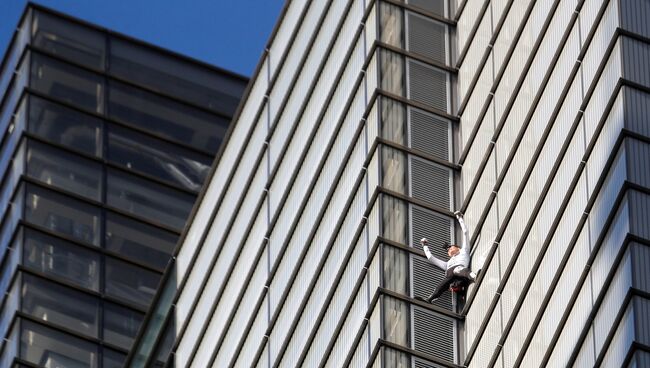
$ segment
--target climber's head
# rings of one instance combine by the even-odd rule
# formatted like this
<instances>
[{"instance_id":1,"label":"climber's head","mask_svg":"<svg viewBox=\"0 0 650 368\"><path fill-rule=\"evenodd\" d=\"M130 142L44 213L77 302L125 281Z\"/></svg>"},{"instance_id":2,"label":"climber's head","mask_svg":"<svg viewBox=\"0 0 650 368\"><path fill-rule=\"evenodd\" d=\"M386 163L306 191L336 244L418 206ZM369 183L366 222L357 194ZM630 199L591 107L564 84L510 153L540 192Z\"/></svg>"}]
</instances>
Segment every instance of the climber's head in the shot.
<instances>
[{"instance_id":1,"label":"climber's head","mask_svg":"<svg viewBox=\"0 0 650 368\"><path fill-rule=\"evenodd\" d=\"M447 242L445 242L443 246L447 252L447 253L450 258L456 255L460 252L460 248L455 244L451 244Z\"/></svg>"}]
</instances>

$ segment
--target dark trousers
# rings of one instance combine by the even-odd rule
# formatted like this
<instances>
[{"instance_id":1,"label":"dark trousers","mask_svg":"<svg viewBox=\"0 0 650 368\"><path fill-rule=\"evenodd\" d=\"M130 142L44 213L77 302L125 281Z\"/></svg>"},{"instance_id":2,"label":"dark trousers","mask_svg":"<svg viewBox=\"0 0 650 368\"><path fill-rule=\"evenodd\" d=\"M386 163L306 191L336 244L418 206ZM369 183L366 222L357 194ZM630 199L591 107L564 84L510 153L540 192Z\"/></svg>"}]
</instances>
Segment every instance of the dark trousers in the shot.
<instances>
[{"instance_id":1,"label":"dark trousers","mask_svg":"<svg viewBox=\"0 0 650 368\"><path fill-rule=\"evenodd\" d=\"M469 269L461 265L458 265L446 270L445 277L441 282L428 299L431 301L441 296L445 291L449 289L450 285L457 280L471 280L470 273Z\"/></svg>"}]
</instances>

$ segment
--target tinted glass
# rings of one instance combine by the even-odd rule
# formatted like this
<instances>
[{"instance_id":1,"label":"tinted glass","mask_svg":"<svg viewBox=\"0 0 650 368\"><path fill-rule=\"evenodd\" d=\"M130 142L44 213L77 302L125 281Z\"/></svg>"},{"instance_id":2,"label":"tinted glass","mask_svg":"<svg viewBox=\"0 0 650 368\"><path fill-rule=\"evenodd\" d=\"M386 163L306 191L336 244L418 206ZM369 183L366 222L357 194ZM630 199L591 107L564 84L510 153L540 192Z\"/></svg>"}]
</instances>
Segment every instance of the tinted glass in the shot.
<instances>
[{"instance_id":1,"label":"tinted glass","mask_svg":"<svg viewBox=\"0 0 650 368\"><path fill-rule=\"evenodd\" d=\"M101 156L102 128L101 120L90 115L81 113L57 104L42 99L35 96L30 96L30 105L28 131L49 141L92 155Z\"/></svg>"},{"instance_id":2,"label":"tinted glass","mask_svg":"<svg viewBox=\"0 0 650 368\"><path fill-rule=\"evenodd\" d=\"M129 218L108 212L106 220L106 248L129 258L145 263L162 271L166 267L175 246L178 236L174 234Z\"/></svg>"},{"instance_id":3,"label":"tinted glass","mask_svg":"<svg viewBox=\"0 0 650 368\"><path fill-rule=\"evenodd\" d=\"M70 192L96 200L101 200L102 171L101 164L78 156L39 142L30 140L28 144L27 155L27 172L29 176L42 182L65 190Z\"/></svg>"},{"instance_id":4,"label":"tinted glass","mask_svg":"<svg viewBox=\"0 0 650 368\"><path fill-rule=\"evenodd\" d=\"M222 141L229 123L228 120L190 107L166 98L158 96L148 92L113 81L110 85L109 98L109 115L114 118L146 131L152 132L168 139L212 153L216 152Z\"/></svg>"},{"instance_id":5,"label":"tinted glass","mask_svg":"<svg viewBox=\"0 0 650 368\"><path fill-rule=\"evenodd\" d=\"M212 159L208 156L195 153L157 139L149 137L131 130L115 126L109 126L109 149L108 154L109 160L122 165L132 170L137 171L153 176L177 186L198 192L209 170Z\"/></svg>"},{"instance_id":6,"label":"tinted glass","mask_svg":"<svg viewBox=\"0 0 650 368\"><path fill-rule=\"evenodd\" d=\"M95 74L36 53L32 54L32 68L30 84L33 88L45 94L54 98L94 112L101 113L103 110L103 96L104 92L103 79Z\"/></svg>"},{"instance_id":7,"label":"tinted glass","mask_svg":"<svg viewBox=\"0 0 650 368\"><path fill-rule=\"evenodd\" d=\"M98 337L98 326L99 304L98 300L91 296L28 274L23 274L22 303L22 311L32 316L92 337Z\"/></svg>"},{"instance_id":8,"label":"tinted glass","mask_svg":"<svg viewBox=\"0 0 650 368\"><path fill-rule=\"evenodd\" d=\"M100 224L100 210L94 206L86 204L71 198L33 185L29 185L26 197L26 211L25 216L27 221L87 243L95 245L99 245Z\"/></svg>"},{"instance_id":9,"label":"tinted glass","mask_svg":"<svg viewBox=\"0 0 650 368\"><path fill-rule=\"evenodd\" d=\"M67 242L31 229L25 229L25 237L23 249L23 264L26 267L79 286L99 292L99 278L100 256L96 253L82 247Z\"/></svg>"},{"instance_id":10,"label":"tinted glass","mask_svg":"<svg viewBox=\"0 0 650 368\"><path fill-rule=\"evenodd\" d=\"M116 170L109 170L107 184L107 204L145 218L155 222L170 226L181 231L192 208L195 197L154 183Z\"/></svg>"},{"instance_id":11,"label":"tinted glass","mask_svg":"<svg viewBox=\"0 0 650 368\"><path fill-rule=\"evenodd\" d=\"M104 348L103 351L103 368L123 368L126 359L126 355L115 351Z\"/></svg>"},{"instance_id":12,"label":"tinted glass","mask_svg":"<svg viewBox=\"0 0 650 368\"><path fill-rule=\"evenodd\" d=\"M232 114L235 110L246 85L244 81L220 73L187 61L117 39L111 39L111 62L110 72L132 82L160 92L198 105L212 110Z\"/></svg>"},{"instance_id":13,"label":"tinted glass","mask_svg":"<svg viewBox=\"0 0 650 368\"><path fill-rule=\"evenodd\" d=\"M24 88L28 83L30 60L29 54L27 54L17 72L16 76L3 97L4 100L0 100L0 138L4 139L4 136L7 131L9 126L12 121L12 118L15 113L20 99L23 94Z\"/></svg>"},{"instance_id":14,"label":"tinted glass","mask_svg":"<svg viewBox=\"0 0 650 368\"><path fill-rule=\"evenodd\" d=\"M98 355L97 346L93 344L67 334L62 333L26 320L22 320L22 328L20 342L20 354L21 358L29 362L40 366L51 367L82 368L97 367L98 361Z\"/></svg>"},{"instance_id":15,"label":"tinted glass","mask_svg":"<svg viewBox=\"0 0 650 368\"><path fill-rule=\"evenodd\" d=\"M161 275L121 261L106 256L106 265L105 290L106 294L144 307L149 305L156 291Z\"/></svg>"},{"instance_id":16,"label":"tinted glass","mask_svg":"<svg viewBox=\"0 0 650 368\"><path fill-rule=\"evenodd\" d=\"M0 173L4 173L8 166L12 164L11 158L15 153L17 144L21 141L20 139L24 130L26 121L27 99L23 98L15 112L12 121L9 125L4 139L2 141L2 145L0 149ZM22 162L16 164L14 167L22 165Z\"/></svg>"},{"instance_id":17,"label":"tinted glass","mask_svg":"<svg viewBox=\"0 0 650 368\"><path fill-rule=\"evenodd\" d=\"M105 47L106 41L104 35L98 32L55 16L50 15L39 11L34 12L33 27L33 39L32 44L36 47L57 55L70 61L98 69L104 69L105 51Z\"/></svg>"},{"instance_id":18,"label":"tinted glass","mask_svg":"<svg viewBox=\"0 0 650 368\"><path fill-rule=\"evenodd\" d=\"M143 319L143 314L129 309L112 304L106 303L104 310L104 341L116 346L126 349L130 349Z\"/></svg>"}]
</instances>

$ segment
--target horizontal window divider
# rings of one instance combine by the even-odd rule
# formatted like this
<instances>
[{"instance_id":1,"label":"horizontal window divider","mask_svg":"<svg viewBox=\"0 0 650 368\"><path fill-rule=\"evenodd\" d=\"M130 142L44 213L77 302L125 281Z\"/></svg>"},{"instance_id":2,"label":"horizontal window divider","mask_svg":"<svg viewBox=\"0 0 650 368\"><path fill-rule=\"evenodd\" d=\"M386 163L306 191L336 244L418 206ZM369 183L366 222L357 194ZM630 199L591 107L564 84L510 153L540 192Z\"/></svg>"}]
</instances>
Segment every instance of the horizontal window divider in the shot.
<instances>
[{"instance_id":1,"label":"horizontal window divider","mask_svg":"<svg viewBox=\"0 0 650 368\"><path fill-rule=\"evenodd\" d=\"M437 69L440 69L452 74L458 74L458 69L454 68L430 58L395 46L389 44L381 41L376 41L378 48L385 49L411 59L413 59L428 65Z\"/></svg>"},{"instance_id":2,"label":"horizontal window divider","mask_svg":"<svg viewBox=\"0 0 650 368\"><path fill-rule=\"evenodd\" d=\"M403 200L405 202L416 205L439 214L444 215L450 218L455 219L455 215L450 210L442 208L435 206L423 201L385 188L380 186L378 188L379 192L392 197Z\"/></svg>"},{"instance_id":3,"label":"horizontal window divider","mask_svg":"<svg viewBox=\"0 0 650 368\"><path fill-rule=\"evenodd\" d=\"M383 346L420 358L444 367L453 368L462 368L463 366L446 361L423 352L417 351L413 349L388 341L380 337L377 344Z\"/></svg>"},{"instance_id":4,"label":"horizontal window divider","mask_svg":"<svg viewBox=\"0 0 650 368\"><path fill-rule=\"evenodd\" d=\"M398 293L383 287L379 287L380 293L408 303L439 314L461 321L465 319L465 316L459 314L443 308L436 306L432 304L415 299L403 294Z\"/></svg>"},{"instance_id":5,"label":"horizontal window divider","mask_svg":"<svg viewBox=\"0 0 650 368\"><path fill-rule=\"evenodd\" d=\"M497 292L501 293L504 289L514 268L525 243L530 233L557 173L565 157L568 147L579 124L580 119L576 118L550 173L524 229L506 269L499 282ZM585 163L581 163L575 173L559 208L555 216L549 232L545 237L539 253L533 266L533 271L529 275L525 285L530 285L534 279L537 269L541 264L544 255L552 240L585 167ZM587 203L586 212L591 209L601 189L620 146L623 142L622 133L617 140L617 144L610 154L604 170L600 176L592 194ZM515 198L509 208L496 236L495 240L500 241L506 231L521 197L526 180L520 186ZM622 85L619 81L597 126L591 141L596 141L608 117L613 104L617 97ZM519 298L500 340L503 345L508 335L516 317L516 313L523 303L528 292L524 292ZM473 345L466 358L466 364L470 362L487 325L485 322L485 328L481 325ZM582 217L572 238L574 244L586 220ZM490 316L494 313L495 303L493 308L489 308L485 315L484 322L488 321ZM467 302L465 309L468 310L471 306L471 302ZM534 166L536 161L533 157L530 164ZM492 263L488 263L484 267L485 271ZM498 356L499 348L492 357ZM567 250L567 253L574 247L570 246ZM590 150L585 157L589 159ZM568 257L562 260L568 261ZM548 290L554 290L554 286ZM474 293L479 292L476 288ZM495 295L494 300L498 299Z\"/></svg>"},{"instance_id":6,"label":"horizontal window divider","mask_svg":"<svg viewBox=\"0 0 650 368\"><path fill-rule=\"evenodd\" d=\"M93 253L105 255L144 269L162 275L162 271L161 270L148 265L142 262L125 256L117 252L111 251L102 246L98 246L85 243L65 234L56 232L36 224L33 224L21 218L16 229L21 226L38 232L64 241L83 248L89 250L93 251Z\"/></svg>"},{"instance_id":7,"label":"horizontal window divider","mask_svg":"<svg viewBox=\"0 0 650 368\"><path fill-rule=\"evenodd\" d=\"M120 299L116 299L103 293L78 286L55 276L38 271L27 267L21 264L19 264L17 268L16 275L20 272L41 278L45 280L86 294L97 298L103 301L108 301L119 306L144 314L147 313L147 308L130 303ZM13 278L17 277L15 274Z\"/></svg>"},{"instance_id":8,"label":"horizontal window divider","mask_svg":"<svg viewBox=\"0 0 650 368\"><path fill-rule=\"evenodd\" d=\"M127 122L120 121L119 119L111 118L102 114L84 109L68 102L62 101L41 92L30 87L26 87L25 89L28 95L33 96L64 107L79 113L103 120L103 128L106 128L107 123L132 130L139 133L193 152L208 157L213 157L214 153L209 152L186 144L186 143L180 141L176 141L151 131L138 127ZM231 125L230 123L229 130Z\"/></svg>"},{"instance_id":9,"label":"horizontal window divider","mask_svg":"<svg viewBox=\"0 0 650 368\"><path fill-rule=\"evenodd\" d=\"M16 312L16 316L21 319L28 320L28 321L45 327L52 330L72 336L76 338L81 339L96 345L109 347L110 349L115 350L121 353L128 353L124 348L113 345L98 338L88 336L56 323L36 317L18 310Z\"/></svg>"},{"instance_id":10,"label":"horizontal window divider","mask_svg":"<svg viewBox=\"0 0 650 368\"><path fill-rule=\"evenodd\" d=\"M146 180L173 190L179 191L194 197L197 197L197 192L181 187L175 185L152 175L133 170L109 160L106 158L102 158L82 152L74 150L73 148L53 142L33 134L26 130L22 133L28 138L28 145L30 140L36 141L42 144L50 146L76 156L80 156L84 158L103 165L109 168Z\"/></svg>"},{"instance_id":11,"label":"horizontal window divider","mask_svg":"<svg viewBox=\"0 0 650 368\"><path fill-rule=\"evenodd\" d=\"M132 43L143 48L156 51L178 60L185 61L200 67L219 73L228 75L239 79L245 81L246 77L231 71L193 58L159 46L144 41L106 28L61 12L37 3L29 3L28 7L35 10L46 13L97 32L102 33L111 37Z\"/></svg>"},{"instance_id":12,"label":"horizontal window divider","mask_svg":"<svg viewBox=\"0 0 650 368\"><path fill-rule=\"evenodd\" d=\"M368 362L365 367L368 368L375 366L374 362L375 362L378 356L380 356L381 352L382 345L381 344L381 337L377 339L377 340L374 344L372 350L369 351L369 355ZM370 345L372 344L372 341L368 341L368 349L370 349ZM347 367L349 367L351 362L347 362ZM380 367L385 365L386 364L381 364ZM356 350L352 352L356 352Z\"/></svg>"},{"instance_id":13,"label":"horizontal window divider","mask_svg":"<svg viewBox=\"0 0 650 368\"><path fill-rule=\"evenodd\" d=\"M490 4L491 0L484 0L483 4L480 9L477 17L474 23L467 39L463 48L458 50L459 51L455 67L458 69L460 69L477 33L481 22L484 17L487 10ZM460 16L464 9L466 4L470 0L465 0L459 12L456 16L456 21L459 22L460 20ZM507 11L503 16L507 15ZM511 3L514 0L510 0Z\"/></svg>"},{"instance_id":14,"label":"horizontal window divider","mask_svg":"<svg viewBox=\"0 0 650 368\"><path fill-rule=\"evenodd\" d=\"M421 158L439 165L444 166L448 168L457 172L462 168L458 165L448 161L442 160L420 150L404 146L398 143L379 137L377 140L378 144L385 146L388 146L394 149L408 154L414 156Z\"/></svg>"},{"instance_id":15,"label":"horizontal window divider","mask_svg":"<svg viewBox=\"0 0 650 368\"><path fill-rule=\"evenodd\" d=\"M419 109L443 118L451 121L455 123L459 123L459 117L438 109L429 107L423 104L406 98L378 88L377 92L379 95L393 100Z\"/></svg>"},{"instance_id":16,"label":"horizontal window divider","mask_svg":"<svg viewBox=\"0 0 650 368\"><path fill-rule=\"evenodd\" d=\"M108 205L95 200L90 199L64 189L47 184L22 174L20 180L22 181L53 192L67 196L85 203L93 205L98 208L110 211L126 217L134 219L160 229L168 231L177 235L179 231L166 225L152 221L152 220L144 218L123 210ZM21 186L18 184L16 188L17 189Z\"/></svg>"},{"instance_id":17,"label":"horizontal window divider","mask_svg":"<svg viewBox=\"0 0 650 368\"><path fill-rule=\"evenodd\" d=\"M460 3L459 7L456 10L453 18L454 20L454 21L458 22L468 2L468 0L461 0Z\"/></svg>"},{"instance_id":18,"label":"horizontal window divider","mask_svg":"<svg viewBox=\"0 0 650 368\"><path fill-rule=\"evenodd\" d=\"M108 90L111 81L115 81L136 89L161 97L203 112L213 116L218 116L230 120L231 116L224 112L207 108L189 101L183 100L152 88L134 83L127 79L78 63L76 61L62 57L40 48L29 43L25 48L33 54L41 55L57 61L94 74L97 76L102 77Z\"/></svg>"},{"instance_id":19,"label":"horizontal window divider","mask_svg":"<svg viewBox=\"0 0 650 368\"><path fill-rule=\"evenodd\" d=\"M560 336L563 328L569 317L574 304L584 283L590 272L593 264L602 246L610 226L614 222L618 208L621 204L628 191L642 191L646 194L650 195L650 190L641 188L632 185L626 181L620 191L605 222L602 230L594 245L581 275L576 285L553 336L547 347L546 352L542 361L547 363ZM614 267L609 271L611 273L616 271L616 266L621 260L630 242L632 241L642 243L647 246L650 246L650 241L628 233L615 259ZM536 323L528 334L533 334L537 328L539 323L536 318ZM606 282L611 278L609 273ZM592 309L591 318L595 315ZM583 335L584 329L589 327L584 327L581 336ZM562 267L567 266L563 263ZM526 353L522 351L520 354ZM612 280L614 275L611 275ZM543 307L546 308L546 303Z\"/></svg>"},{"instance_id":20,"label":"horizontal window divider","mask_svg":"<svg viewBox=\"0 0 650 368\"><path fill-rule=\"evenodd\" d=\"M621 366L628 367L634 358L635 353L639 351L641 352L650 353L650 345L644 344L640 342L636 341L633 341L630 346L623 362Z\"/></svg>"},{"instance_id":21,"label":"horizontal window divider","mask_svg":"<svg viewBox=\"0 0 650 368\"><path fill-rule=\"evenodd\" d=\"M401 1L397 0L380 0L380 2L384 2L401 8L427 17L450 26L457 26L457 20L448 18L444 16L437 14L431 12L425 9L417 7Z\"/></svg>"},{"instance_id":22,"label":"horizontal window divider","mask_svg":"<svg viewBox=\"0 0 650 368\"><path fill-rule=\"evenodd\" d=\"M14 362L14 365L10 366L13 368L23 368L21 367L17 367L15 364L21 364L19 365L33 368L42 368L42 366L37 365L33 363L26 361L18 357L15 357L12 361L13 364Z\"/></svg>"}]
</instances>

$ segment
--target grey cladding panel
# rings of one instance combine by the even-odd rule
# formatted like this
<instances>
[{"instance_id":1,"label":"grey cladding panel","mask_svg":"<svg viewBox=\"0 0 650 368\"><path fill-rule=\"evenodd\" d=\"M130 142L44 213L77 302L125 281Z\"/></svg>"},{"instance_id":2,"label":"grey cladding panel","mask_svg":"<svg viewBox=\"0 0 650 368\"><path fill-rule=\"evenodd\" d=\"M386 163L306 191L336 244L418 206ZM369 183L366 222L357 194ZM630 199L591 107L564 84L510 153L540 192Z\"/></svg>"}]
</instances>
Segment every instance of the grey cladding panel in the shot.
<instances>
[{"instance_id":1,"label":"grey cladding panel","mask_svg":"<svg viewBox=\"0 0 650 368\"><path fill-rule=\"evenodd\" d=\"M451 170L445 167L440 166L426 161L411 157L411 195L415 198L419 199L438 207L446 209L451 209L451 189L450 185L451 177Z\"/></svg>"},{"instance_id":2,"label":"grey cladding panel","mask_svg":"<svg viewBox=\"0 0 650 368\"><path fill-rule=\"evenodd\" d=\"M424 56L443 64L446 64L446 26L430 19L413 13L406 12L408 29L407 33L408 45L408 51Z\"/></svg>"},{"instance_id":3,"label":"grey cladding panel","mask_svg":"<svg viewBox=\"0 0 650 368\"><path fill-rule=\"evenodd\" d=\"M627 172L628 180L634 183L650 189L650 170L648 169L650 166L650 144L644 142L633 138L627 138L625 143L627 166L628 174Z\"/></svg>"},{"instance_id":4,"label":"grey cladding panel","mask_svg":"<svg viewBox=\"0 0 650 368\"><path fill-rule=\"evenodd\" d=\"M409 4L422 9L430 12L437 15L445 16L445 0L408 0L408 4Z\"/></svg>"},{"instance_id":5,"label":"grey cladding panel","mask_svg":"<svg viewBox=\"0 0 650 368\"><path fill-rule=\"evenodd\" d=\"M628 367L640 368L649 367L650 367L650 352L649 352L642 350L637 350L634 355L634 357Z\"/></svg>"},{"instance_id":6,"label":"grey cladding panel","mask_svg":"<svg viewBox=\"0 0 650 368\"><path fill-rule=\"evenodd\" d=\"M650 196L644 193L633 190L628 192L628 196L630 225L630 231L631 233L646 239L650 239Z\"/></svg>"},{"instance_id":7,"label":"grey cladding panel","mask_svg":"<svg viewBox=\"0 0 650 368\"><path fill-rule=\"evenodd\" d=\"M446 242L453 242L452 233L452 220L446 217L416 206L411 206L411 213L412 227L411 231L412 237L412 245L416 247L420 246L420 239L427 237L432 247L433 254L440 258L447 257L446 252L439 246Z\"/></svg>"},{"instance_id":8,"label":"grey cladding panel","mask_svg":"<svg viewBox=\"0 0 650 368\"><path fill-rule=\"evenodd\" d=\"M632 131L647 137L650 137L650 94L635 88L624 86L625 125L626 128Z\"/></svg>"},{"instance_id":9,"label":"grey cladding panel","mask_svg":"<svg viewBox=\"0 0 650 368\"><path fill-rule=\"evenodd\" d=\"M411 260L412 268L411 283L412 297L419 296L425 298L429 296L444 277L444 271L436 267L427 260L417 256L412 255ZM452 309L451 293L444 293L434 304L437 306L450 310Z\"/></svg>"},{"instance_id":10,"label":"grey cladding panel","mask_svg":"<svg viewBox=\"0 0 650 368\"><path fill-rule=\"evenodd\" d=\"M650 37L650 22L647 21L650 19L650 2L646 0L625 0L618 3L620 4L621 22L622 28L647 37Z\"/></svg>"},{"instance_id":11,"label":"grey cladding panel","mask_svg":"<svg viewBox=\"0 0 650 368\"><path fill-rule=\"evenodd\" d=\"M413 306L413 346L414 350L425 353L448 362L454 362L454 321L435 314L434 312Z\"/></svg>"},{"instance_id":12,"label":"grey cladding panel","mask_svg":"<svg viewBox=\"0 0 650 368\"><path fill-rule=\"evenodd\" d=\"M650 45L638 40L626 37L621 37L622 40L623 76L627 79L647 87L650 87Z\"/></svg>"},{"instance_id":13,"label":"grey cladding panel","mask_svg":"<svg viewBox=\"0 0 650 368\"><path fill-rule=\"evenodd\" d=\"M411 147L431 155L439 159L447 161L451 161L451 157L449 148L450 144L449 140L450 122L439 118L433 115L414 108L410 108L409 113L410 143Z\"/></svg>"},{"instance_id":14,"label":"grey cladding panel","mask_svg":"<svg viewBox=\"0 0 650 368\"><path fill-rule=\"evenodd\" d=\"M632 263L633 267L632 274L632 284L635 288L649 292L650 292L650 267L647 266L650 265L650 247L639 243L630 243L630 247L632 255Z\"/></svg>"},{"instance_id":15,"label":"grey cladding panel","mask_svg":"<svg viewBox=\"0 0 650 368\"><path fill-rule=\"evenodd\" d=\"M408 68L409 72L408 79L408 97L414 101L421 103L427 106L447 112L448 111L447 102L447 76L446 72L434 68L412 60L408 60Z\"/></svg>"},{"instance_id":16,"label":"grey cladding panel","mask_svg":"<svg viewBox=\"0 0 650 368\"><path fill-rule=\"evenodd\" d=\"M634 310L635 332L634 330L635 341L646 345L650 345L650 300L644 297L640 296L635 296L633 301L634 303Z\"/></svg>"}]
</instances>

